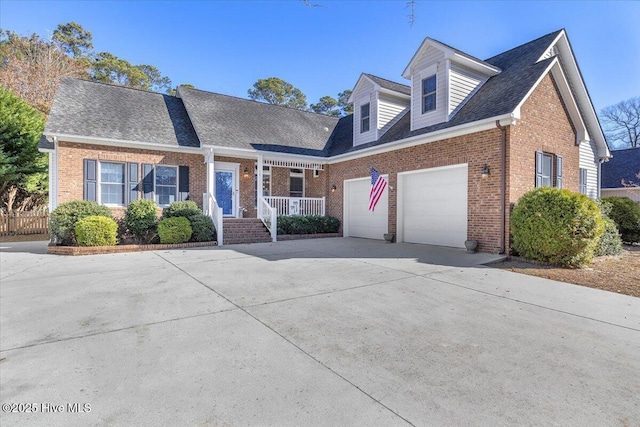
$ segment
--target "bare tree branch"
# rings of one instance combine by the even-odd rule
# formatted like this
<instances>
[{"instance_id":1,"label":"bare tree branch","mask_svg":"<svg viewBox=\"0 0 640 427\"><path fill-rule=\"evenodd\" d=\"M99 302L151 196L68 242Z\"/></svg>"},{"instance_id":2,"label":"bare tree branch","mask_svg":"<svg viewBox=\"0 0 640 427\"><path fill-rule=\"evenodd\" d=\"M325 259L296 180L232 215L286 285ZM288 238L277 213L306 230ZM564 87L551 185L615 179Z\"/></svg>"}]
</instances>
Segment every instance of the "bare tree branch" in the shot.
<instances>
[{"instance_id":1,"label":"bare tree branch","mask_svg":"<svg viewBox=\"0 0 640 427\"><path fill-rule=\"evenodd\" d=\"M415 22L415 18L416 16L415 12L416 4L416 0L408 0L407 2L406 0L406 4L405 8L408 8L410 12L408 16L407 16L409 20L410 28L412 28Z\"/></svg>"},{"instance_id":2,"label":"bare tree branch","mask_svg":"<svg viewBox=\"0 0 640 427\"><path fill-rule=\"evenodd\" d=\"M620 148L628 147L633 148L640 147L640 97L635 97L603 109L600 114L606 137L609 142L613 147Z\"/></svg>"}]
</instances>

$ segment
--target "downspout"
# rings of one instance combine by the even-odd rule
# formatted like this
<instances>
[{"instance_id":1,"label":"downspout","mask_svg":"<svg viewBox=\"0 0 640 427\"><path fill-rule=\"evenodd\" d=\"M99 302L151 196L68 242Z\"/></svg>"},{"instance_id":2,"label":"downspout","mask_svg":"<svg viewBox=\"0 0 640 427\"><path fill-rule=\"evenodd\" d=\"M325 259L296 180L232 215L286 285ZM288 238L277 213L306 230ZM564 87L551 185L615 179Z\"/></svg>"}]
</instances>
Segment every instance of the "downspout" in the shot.
<instances>
[{"instance_id":1,"label":"downspout","mask_svg":"<svg viewBox=\"0 0 640 427\"><path fill-rule=\"evenodd\" d=\"M506 251L505 244L506 222L506 151L506 126L502 126L499 120L496 120L496 127L501 130L501 205L501 224L500 231L501 229L500 238L500 254L504 254Z\"/></svg>"}]
</instances>

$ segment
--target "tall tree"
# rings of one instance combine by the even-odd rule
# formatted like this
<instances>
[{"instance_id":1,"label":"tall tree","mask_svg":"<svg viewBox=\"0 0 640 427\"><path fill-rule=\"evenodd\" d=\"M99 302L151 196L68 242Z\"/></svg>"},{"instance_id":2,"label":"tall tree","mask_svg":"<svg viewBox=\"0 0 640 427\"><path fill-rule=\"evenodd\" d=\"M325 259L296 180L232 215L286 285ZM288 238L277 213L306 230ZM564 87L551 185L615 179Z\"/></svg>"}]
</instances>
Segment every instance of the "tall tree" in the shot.
<instances>
[{"instance_id":1,"label":"tall tree","mask_svg":"<svg viewBox=\"0 0 640 427\"><path fill-rule=\"evenodd\" d=\"M636 97L623 101L615 105L604 108L600 114L608 142L615 148L623 148L627 147L636 148L640 147L640 97Z\"/></svg>"},{"instance_id":2,"label":"tall tree","mask_svg":"<svg viewBox=\"0 0 640 427\"><path fill-rule=\"evenodd\" d=\"M56 30L53 32L52 39L58 42L62 48L66 53L74 58L86 57L90 56L93 48L92 40L93 40L92 34L90 31L86 30L79 24L73 21L66 24L59 24Z\"/></svg>"},{"instance_id":3,"label":"tall tree","mask_svg":"<svg viewBox=\"0 0 640 427\"><path fill-rule=\"evenodd\" d=\"M307 110L307 103L305 94L300 90L289 83L277 77L269 77L271 78L257 80L253 85L253 89L248 89L248 95L250 99L266 102L270 104L279 105L301 110Z\"/></svg>"},{"instance_id":4,"label":"tall tree","mask_svg":"<svg viewBox=\"0 0 640 427\"><path fill-rule=\"evenodd\" d=\"M149 65L132 65L129 61L119 58L111 53L107 52L102 52L96 55L96 59L91 66L90 73L92 80L99 82L115 84L143 90L169 91L171 87L171 82L169 78L161 75L160 71L155 66Z\"/></svg>"},{"instance_id":5,"label":"tall tree","mask_svg":"<svg viewBox=\"0 0 640 427\"><path fill-rule=\"evenodd\" d=\"M167 91L168 94L172 96L176 96L177 92L177 90L179 87L183 87L191 89L196 89L196 87L195 86L191 84L185 83L186 84L181 84L176 87L176 89L174 89L172 88Z\"/></svg>"},{"instance_id":6,"label":"tall tree","mask_svg":"<svg viewBox=\"0 0 640 427\"><path fill-rule=\"evenodd\" d=\"M349 97L351 96L352 90L347 89L338 94L338 105L341 110L343 115L348 115L353 114L353 104L348 102Z\"/></svg>"},{"instance_id":7,"label":"tall tree","mask_svg":"<svg viewBox=\"0 0 640 427\"><path fill-rule=\"evenodd\" d=\"M43 115L10 91L0 87L0 111L2 111L2 120L0 120L0 196L3 207L7 212L36 207L43 204L47 193L47 156L38 152L37 145L44 127L44 119Z\"/></svg>"},{"instance_id":8,"label":"tall tree","mask_svg":"<svg viewBox=\"0 0 640 427\"><path fill-rule=\"evenodd\" d=\"M48 41L35 34L27 37L20 36L10 30L0 32L0 57L2 61L0 65L0 85L10 90L35 108L44 113L48 114L61 78L66 76L75 77L86 77L86 72L80 63L67 55L57 41Z\"/></svg>"},{"instance_id":9,"label":"tall tree","mask_svg":"<svg viewBox=\"0 0 640 427\"><path fill-rule=\"evenodd\" d=\"M317 104L311 104L310 108L313 112L330 116L338 117L342 114L337 100L330 96L323 96Z\"/></svg>"}]
</instances>

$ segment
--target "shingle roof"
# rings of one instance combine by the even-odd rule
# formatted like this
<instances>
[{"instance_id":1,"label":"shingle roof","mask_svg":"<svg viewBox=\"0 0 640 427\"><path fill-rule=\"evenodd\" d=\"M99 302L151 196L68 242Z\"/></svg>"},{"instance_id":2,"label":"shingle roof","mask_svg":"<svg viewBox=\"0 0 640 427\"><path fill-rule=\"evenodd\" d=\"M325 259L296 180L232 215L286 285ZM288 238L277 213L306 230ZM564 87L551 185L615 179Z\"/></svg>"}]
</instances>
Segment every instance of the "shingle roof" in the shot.
<instances>
[{"instance_id":1,"label":"shingle roof","mask_svg":"<svg viewBox=\"0 0 640 427\"><path fill-rule=\"evenodd\" d=\"M408 95L412 94L411 93L411 87L407 85L402 84L370 74L366 73L363 74L383 88L390 90Z\"/></svg>"},{"instance_id":2,"label":"shingle roof","mask_svg":"<svg viewBox=\"0 0 640 427\"><path fill-rule=\"evenodd\" d=\"M47 150L52 150L56 147L55 146L53 142L48 141L45 135L42 135L39 140L38 143L37 147L40 149Z\"/></svg>"},{"instance_id":3,"label":"shingle roof","mask_svg":"<svg viewBox=\"0 0 640 427\"><path fill-rule=\"evenodd\" d=\"M553 59L551 58L535 63L558 35L561 30L546 35L535 40L488 59L485 62L501 68L502 72L488 79L486 83L468 101L450 121L411 131L410 126L410 115L409 111L377 141L354 147L344 141L337 141L327 150L330 156L352 152L410 137L428 133L510 113L516 108L537 81Z\"/></svg>"},{"instance_id":4,"label":"shingle roof","mask_svg":"<svg viewBox=\"0 0 640 427\"><path fill-rule=\"evenodd\" d=\"M309 150L322 151L338 122L338 118L293 109L199 90L180 87L179 93L203 145L249 149L257 147L269 151L284 147Z\"/></svg>"},{"instance_id":5,"label":"shingle roof","mask_svg":"<svg viewBox=\"0 0 640 427\"><path fill-rule=\"evenodd\" d=\"M165 146L196 147L200 145L190 120L181 101L173 96L70 78L64 78L61 82L44 131L44 135L63 134L81 137L90 137L156 144Z\"/></svg>"},{"instance_id":6,"label":"shingle roof","mask_svg":"<svg viewBox=\"0 0 640 427\"><path fill-rule=\"evenodd\" d=\"M601 183L601 188L616 188L623 187L622 180L629 182L639 183L640 181L636 174L640 173L640 148L630 148L628 149L612 151L612 158L602 164L601 169L602 176Z\"/></svg>"}]
</instances>

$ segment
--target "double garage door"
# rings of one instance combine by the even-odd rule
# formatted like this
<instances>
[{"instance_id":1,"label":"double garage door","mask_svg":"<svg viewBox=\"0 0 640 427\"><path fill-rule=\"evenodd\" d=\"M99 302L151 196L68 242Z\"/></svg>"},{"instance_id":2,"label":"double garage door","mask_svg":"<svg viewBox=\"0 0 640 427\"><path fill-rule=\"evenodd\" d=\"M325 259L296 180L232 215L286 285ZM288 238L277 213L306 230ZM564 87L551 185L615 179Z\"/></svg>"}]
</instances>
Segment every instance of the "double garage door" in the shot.
<instances>
[{"instance_id":1,"label":"double garage door","mask_svg":"<svg viewBox=\"0 0 640 427\"><path fill-rule=\"evenodd\" d=\"M397 241L455 247L463 248L467 235L467 197L468 169L466 164L407 172L398 174L397 205ZM345 181L345 217L344 232L346 236L382 239L384 233L388 233L388 188L384 193L374 213L368 212L368 196L370 185L370 179Z\"/></svg>"}]
</instances>

